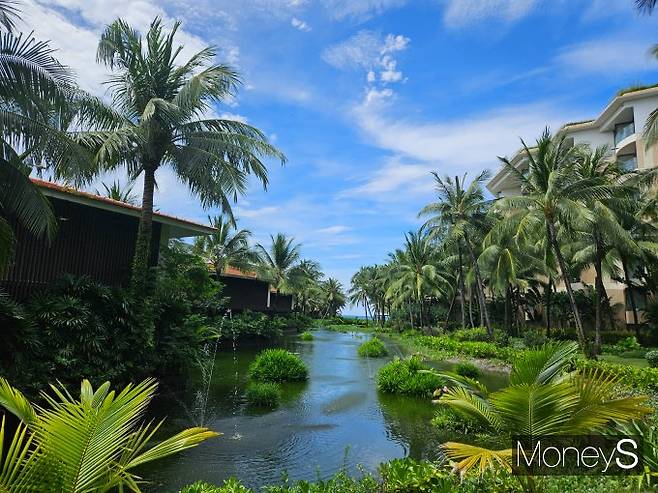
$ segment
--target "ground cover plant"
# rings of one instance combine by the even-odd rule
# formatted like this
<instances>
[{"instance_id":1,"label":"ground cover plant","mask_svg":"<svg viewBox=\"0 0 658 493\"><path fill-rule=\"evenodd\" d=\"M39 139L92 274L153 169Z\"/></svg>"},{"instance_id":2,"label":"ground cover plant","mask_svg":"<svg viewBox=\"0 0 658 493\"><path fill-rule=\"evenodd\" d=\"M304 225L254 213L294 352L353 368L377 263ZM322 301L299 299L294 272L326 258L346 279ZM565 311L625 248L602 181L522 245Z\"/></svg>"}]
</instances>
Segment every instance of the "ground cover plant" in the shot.
<instances>
[{"instance_id":1,"label":"ground cover plant","mask_svg":"<svg viewBox=\"0 0 658 493\"><path fill-rule=\"evenodd\" d=\"M364 357L383 357L388 355L388 351L386 347L382 341L376 337L375 337L363 343L359 346L358 351L359 356Z\"/></svg>"},{"instance_id":2,"label":"ground cover plant","mask_svg":"<svg viewBox=\"0 0 658 493\"><path fill-rule=\"evenodd\" d=\"M266 349L259 353L255 359L251 364L248 371L250 378L258 381L267 382L305 381L308 377L308 369L306 365L300 357L284 349Z\"/></svg>"},{"instance_id":3,"label":"ground cover plant","mask_svg":"<svg viewBox=\"0 0 658 493\"><path fill-rule=\"evenodd\" d=\"M310 341L314 340L314 336L312 332L308 331L305 331L300 334L300 340L305 341Z\"/></svg>"},{"instance_id":4,"label":"ground cover plant","mask_svg":"<svg viewBox=\"0 0 658 493\"><path fill-rule=\"evenodd\" d=\"M265 407L274 408L278 406L280 402L282 393L279 384L271 382L250 382L246 389L245 396L248 404L255 407Z\"/></svg>"}]
</instances>

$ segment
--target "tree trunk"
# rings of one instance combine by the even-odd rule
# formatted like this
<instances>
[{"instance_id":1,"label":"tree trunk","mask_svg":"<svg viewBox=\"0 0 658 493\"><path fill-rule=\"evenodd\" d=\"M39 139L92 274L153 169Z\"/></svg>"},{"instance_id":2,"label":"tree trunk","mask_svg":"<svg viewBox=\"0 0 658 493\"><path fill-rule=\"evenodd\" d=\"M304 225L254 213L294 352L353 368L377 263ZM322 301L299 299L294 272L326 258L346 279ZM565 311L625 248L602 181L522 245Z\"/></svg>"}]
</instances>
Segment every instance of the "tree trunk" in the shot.
<instances>
[{"instance_id":1,"label":"tree trunk","mask_svg":"<svg viewBox=\"0 0 658 493\"><path fill-rule=\"evenodd\" d=\"M472 261L476 280L476 294L477 294L481 312L490 339L493 340L493 330L490 321L488 311L486 305L486 300L484 294L484 288L476 256L466 233L464 239Z\"/></svg>"},{"instance_id":2,"label":"tree trunk","mask_svg":"<svg viewBox=\"0 0 658 493\"><path fill-rule=\"evenodd\" d=\"M594 345L591 352L595 355L601 354L601 335L603 319L603 303L604 295L603 293L604 289L602 277L602 265L601 252L598 244L596 247L595 270L596 274L595 283L595 338Z\"/></svg>"},{"instance_id":3,"label":"tree trunk","mask_svg":"<svg viewBox=\"0 0 658 493\"><path fill-rule=\"evenodd\" d=\"M553 283L552 277L549 277L545 292L545 317L546 337L550 339L551 333L551 307Z\"/></svg>"},{"instance_id":4,"label":"tree trunk","mask_svg":"<svg viewBox=\"0 0 658 493\"><path fill-rule=\"evenodd\" d=\"M451 300L447 314L446 319L446 327L449 323L451 315L457 295L457 291L455 291Z\"/></svg>"},{"instance_id":5,"label":"tree trunk","mask_svg":"<svg viewBox=\"0 0 658 493\"><path fill-rule=\"evenodd\" d=\"M505 293L504 308L504 318L505 330L507 334L512 335L511 312L510 286L511 285L507 284Z\"/></svg>"},{"instance_id":6,"label":"tree trunk","mask_svg":"<svg viewBox=\"0 0 658 493\"><path fill-rule=\"evenodd\" d=\"M131 284L133 289L134 294L141 298L147 296L150 292L150 274L149 270L151 246L153 211L153 202L155 182L155 167L145 167L144 172L144 181L141 212L133 261Z\"/></svg>"},{"instance_id":7,"label":"tree trunk","mask_svg":"<svg viewBox=\"0 0 658 493\"><path fill-rule=\"evenodd\" d=\"M465 298L465 286L463 272L463 262L461 246L461 241L458 244L459 270L459 290L460 294L461 314L461 328L465 330L466 324Z\"/></svg>"},{"instance_id":8,"label":"tree trunk","mask_svg":"<svg viewBox=\"0 0 658 493\"><path fill-rule=\"evenodd\" d=\"M572 311L576 328L579 343L584 354L588 357L590 356L584 330L576 303L567 268L557 240L557 236L555 226L551 221L547 220L547 226L549 237L549 241L555 253L568 296Z\"/></svg>"},{"instance_id":9,"label":"tree trunk","mask_svg":"<svg viewBox=\"0 0 658 493\"><path fill-rule=\"evenodd\" d=\"M628 298L630 302L633 315L633 321L635 326L636 338L639 338L640 334L638 313L634 297L632 282L626 259L622 256L622 265L626 287L628 294Z\"/></svg>"},{"instance_id":10,"label":"tree trunk","mask_svg":"<svg viewBox=\"0 0 658 493\"><path fill-rule=\"evenodd\" d=\"M475 326L473 318L473 305L472 300L473 302L472 284L469 284L468 291L468 309L470 325L471 328L474 328Z\"/></svg>"}]
</instances>

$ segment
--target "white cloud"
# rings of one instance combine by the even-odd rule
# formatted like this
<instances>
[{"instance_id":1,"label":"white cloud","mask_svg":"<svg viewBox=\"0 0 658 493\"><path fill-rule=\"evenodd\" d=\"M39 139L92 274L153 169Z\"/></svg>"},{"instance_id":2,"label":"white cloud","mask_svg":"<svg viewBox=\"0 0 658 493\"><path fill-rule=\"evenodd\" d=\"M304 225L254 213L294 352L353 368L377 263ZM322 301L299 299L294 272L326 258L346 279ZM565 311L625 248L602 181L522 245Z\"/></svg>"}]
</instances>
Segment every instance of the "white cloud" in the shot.
<instances>
[{"instance_id":1,"label":"white cloud","mask_svg":"<svg viewBox=\"0 0 658 493\"><path fill-rule=\"evenodd\" d=\"M565 66L573 72L583 74L590 74L594 73L609 74L631 73L657 69L658 65L655 60L648 52L649 41L640 39L607 38L603 39L593 40L565 47L555 60L559 65Z\"/></svg>"},{"instance_id":2,"label":"white cloud","mask_svg":"<svg viewBox=\"0 0 658 493\"><path fill-rule=\"evenodd\" d=\"M402 6L406 4L408 0L323 0L323 3L334 19L341 20L348 18L355 18L359 20L364 20L376 15L380 14L389 9Z\"/></svg>"},{"instance_id":3,"label":"white cloud","mask_svg":"<svg viewBox=\"0 0 658 493\"><path fill-rule=\"evenodd\" d=\"M316 230L316 233L328 235L334 235L346 232L352 230L352 228L344 225L335 225L326 227Z\"/></svg>"},{"instance_id":4,"label":"white cloud","mask_svg":"<svg viewBox=\"0 0 658 493\"><path fill-rule=\"evenodd\" d=\"M446 0L446 4L444 14L444 22L448 27L455 28L463 27L467 25L481 22L487 19L497 19L506 22L513 22L519 20L529 14L535 6L539 4L539 0Z\"/></svg>"},{"instance_id":5,"label":"white cloud","mask_svg":"<svg viewBox=\"0 0 658 493\"><path fill-rule=\"evenodd\" d=\"M307 32L311 31L311 27L304 21L297 18L298 17L293 17L291 20L291 25L301 31Z\"/></svg>"},{"instance_id":6,"label":"white cloud","mask_svg":"<svg viewBox=\"0 0 658 493\"><path fill-rule=\"evenodd\" d=\"M248 122L248 118L245 116L233 113L227 112L226 112L219 115L219 118L227 120L231 120L243 123L247 124L246 123Z\"/></svg>"},{"instance_id":7,"label":"white cloud","mask_svg":"<svg viewBox=\"0 0 658 493\"><path fill-rule=\"evenodd\" d=\"M397 61L393 54L406 50L410 40L406 36L389 34L383 38L381 34L372 31L362 30L347 40L329 47L323 53L323 59L332 66L341 69L361 69L366 70L366 77L368 84L372 85L378 80L384 84L403 81L403 73L397 69Z\"/></svg>"}]
</instances>

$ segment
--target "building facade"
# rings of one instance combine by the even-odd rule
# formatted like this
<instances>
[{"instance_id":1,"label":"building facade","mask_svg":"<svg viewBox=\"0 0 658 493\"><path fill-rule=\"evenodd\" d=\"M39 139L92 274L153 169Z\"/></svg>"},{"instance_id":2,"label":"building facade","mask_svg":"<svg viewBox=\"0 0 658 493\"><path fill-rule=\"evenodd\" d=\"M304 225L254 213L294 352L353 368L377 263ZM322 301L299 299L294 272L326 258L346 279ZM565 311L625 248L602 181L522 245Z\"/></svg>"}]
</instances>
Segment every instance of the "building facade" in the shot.
<instances>
[{"instance_id":1,"label":"building facade","mask_svg":"<svg viewBox=\"0 0 658 493\"><path fill-rule=\"evenodd\" d=\"M646 148L643 131L651 113L658 108L658 87L622 91L610 102L595 119L565 124L558 132L574 145L587 144L593 148L604 145L608 148L611 159L615 159L621 166L628 170L653 168L658 164L658 144ZM633 324L633 315L630 308L629 296L633 296L636 306L641 310L645 305L644 295L639 291L628 292L625 285L607 277L604 284L617 321L623 324ZM487 188L495 197L521 195L521 186L516 177L503 167L488 181ZM585 285L594 286L595 273L593 268L581 273L580 283L574 283L573 288L581 288ZM511 159L512 164L522 173L528 168L521 149Z\"/></svg>"}]
</instances>

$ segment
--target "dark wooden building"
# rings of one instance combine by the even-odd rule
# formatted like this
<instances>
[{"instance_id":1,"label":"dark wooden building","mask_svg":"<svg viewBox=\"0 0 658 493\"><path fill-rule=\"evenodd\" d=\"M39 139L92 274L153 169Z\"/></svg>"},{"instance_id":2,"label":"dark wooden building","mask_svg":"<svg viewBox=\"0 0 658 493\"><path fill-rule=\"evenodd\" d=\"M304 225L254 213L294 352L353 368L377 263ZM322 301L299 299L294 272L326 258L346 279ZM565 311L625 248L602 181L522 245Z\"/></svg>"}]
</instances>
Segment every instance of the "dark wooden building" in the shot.
<instances>
[{"instance_id":1,"label":"dark wooden building","mask_svg":"<svg viewBox=\"0 0 658 493\"><path fill-rule=\"evenodd\" d=\"M224 289L223 293L230 298L230 306L231 310L238 312L246 310L276 313L287 313L291 311L293 307L292 296L277 293L275 289L271 288L268 282L259 279L255 272L244 272L229 266L221 276L220 280L224 285Z\"/></svg>"},{"instance_id":2,"label":"dark wooden building","mask_svg":"<svg viewBox=\"0 0 658 493\"><path fill-rule=\"evenodd\" d=\"M49 243L45 240L36 238L22 229L18 224L14 224L16 240L14 256L6 270L0 274L0 286L15 297L24 298L36 290L41 289L65 273L81 276L86 275L99 282L112 286L125 284L129 278L136 240L140 208L135 206L49 182L32 179L52 203L58 223L58 230L54 239ZM212 233L214 228L160 213L154 213L151 261L153 265L157 262L160 245L170 239L197 236Z\"/></svg>"}]
</instances>

